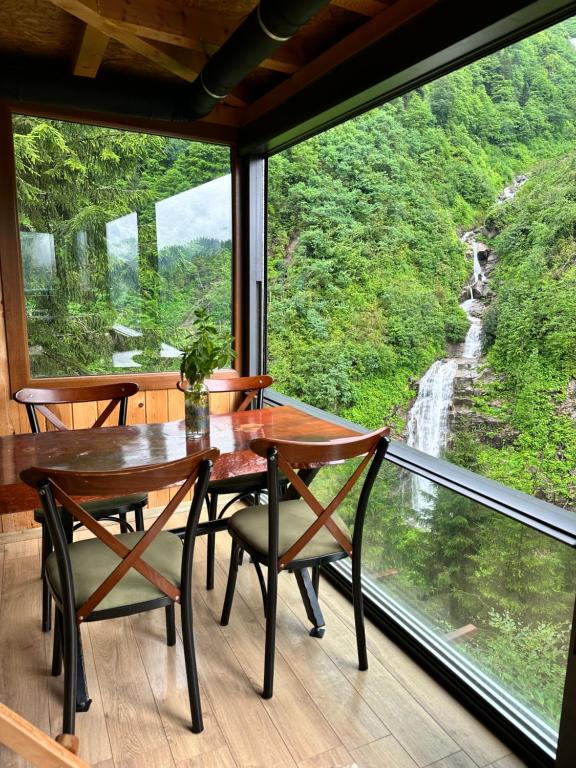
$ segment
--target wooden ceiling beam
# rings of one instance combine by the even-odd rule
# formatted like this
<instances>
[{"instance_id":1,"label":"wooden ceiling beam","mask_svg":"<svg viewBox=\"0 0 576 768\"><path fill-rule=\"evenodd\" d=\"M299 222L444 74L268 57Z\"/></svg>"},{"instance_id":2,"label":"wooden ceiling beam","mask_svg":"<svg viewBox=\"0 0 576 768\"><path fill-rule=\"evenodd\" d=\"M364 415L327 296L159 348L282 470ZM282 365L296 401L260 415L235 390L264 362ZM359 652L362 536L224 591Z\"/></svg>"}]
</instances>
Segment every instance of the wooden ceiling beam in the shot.
<instances>
[{"instance_id":1,"label":"wooden ceiling beam","mask_svg":"<svg viewBox=\"0 0 576 768\"><path fill-rule=\"evenodd\" d=\"M139 0L135 3L128 0L98 0L98 13L114 25L116 29L144 38L199 51L206 55L211 55L221 46L244 19L244 15L229 13L216 13L194 8L180 0ZM288 74L295 72L304 62L293 52L279 50L270 58L261 62L260 67Z\"/></svg>"},{"instance_id":2,"label":"wooden ceiling beam","mask_svg":"<svg viewBox=\"0 0 576 768\"><path fill-rule=\"evenodd\" d=\"M441 0L404 0L404 2L391 5L382 13L367 21L354 31L327 50L284 82L274 88L247 107L243 114L243 125L247 125L273 109L327 74L348 59L381 39L429 8L437 4Z\"/></svg>"},{"instance_id":3,"label":"wooden ceiling beam","mask_svg":"<svg viewBox=\"0 0 576 768\"><path fill-rule=\"evenodd\" d=\"M109 39L109 37L93 27L85 25L81 35L77 52L74 60L73 69L73 74L80 76L94 78L96 76L104 55Z\"/></svg>"},{"instance_id":4,"label":"wooden ceiling beam","mask_svg":"<svg viewBox=\"0 0 576 768\"><path fill-rule=\"evenodd\" d=\"M114 22L104 18L98 13L99 0L50 0L52 4L71 14L102 34L114 39L153 62L185 80L191 82L196 78L201 68L191 66L168 50L157 46L122 29Z\"/></svg>"}]
</instances>

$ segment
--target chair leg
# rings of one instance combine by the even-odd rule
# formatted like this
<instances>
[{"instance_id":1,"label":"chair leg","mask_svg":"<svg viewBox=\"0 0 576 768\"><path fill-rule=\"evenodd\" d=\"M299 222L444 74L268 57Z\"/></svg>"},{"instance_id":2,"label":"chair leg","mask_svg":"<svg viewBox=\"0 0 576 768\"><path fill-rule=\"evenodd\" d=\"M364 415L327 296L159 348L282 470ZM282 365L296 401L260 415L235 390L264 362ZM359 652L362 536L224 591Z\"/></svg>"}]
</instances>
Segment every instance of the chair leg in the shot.
<instances>
[{"instance_id":1,"label":"chair leg","mask_svg":"<svg viewBox=\"0 0 576 768\"><path fill-rule=\"evenodd\" d=\"M79 627L76 634L77 640L77 659L76 682L76 712L87 712L90 708L92 702L88 692L81 637Z\"/></svg>"},{"instance_id":2,"label":"chair leg","mask_svg":"<svg viewBox=\"0 0 576 768\"><path fill-rule=\"evenodd\" d=\"M313 626L309 634L314 637L321 638L325 635L325 622L318 599L317 593L315 590L307 568L295 569L294 573L308 618Z\"/></svg>"},{"instance_id":3,"label":"chair leg","mask_svg":"<svg viewBox=\"0 0 576 768\"><path fill-rule=\"evenodd\" d=\"M135 517L135 527L137 531L144 531L144 524L143 507L139 506L134 509Z\"/></svg>"},{"instance_id":4,"label":"chair leg","mask_svg":"<svg viewBox=\"0 0 576 768\"><path fill-rule=\"evenodd\" d=\"M255 560L251 560L254 566L257 575L262 597L263 602L263 606L264 616L266 619L267 611L267 590L266 585L259 562ZM242 564L243 551L241 548L239 556L239 564Z\"/></svg>"},{"instance_id":5,"label":"chair leg","mask_svg":"<svg viewBox=\"0 0 576 768\"><path fill-rule=\"evenodd\" d=\"M265 654L263 698L268 699L272 697L273 693L274 663L275 661L275 642L277 599L277 589L278 573L275 567L269 564L268 569L267 598L266 621Z\"/></svg>"},{"instance_id":6,"label":"chair leg","mask_svg":"<svg viewBox=\"0 0 576 768\"><path fill-rule=\"evenodd\" d=\"M215 533L209 533L207 536L207 563L206 586L206 590L212 590L214 586L214 570L215 548ZM209 521L215 521L217 518L217 512L218 494L213 493L209 496L208 505L208 517Z\"/></svg>"},{"instance_id":7,"label":"chair leg","mask_svg":"<svg viewBox=\"0 0 576 768\"><path fill-rule=\"evenodd\" d=\"M62 614L56 607L55 614L53 644L53 650L51 674L56 677L60 675L62 670L62 636L63 632L62 621Z\"/></svg>"},{"instance_id":8,"label":"chair leg","mask_svg":"<svg viewBox=\"0 0 576 768\"><path fill-rule=\"evenodd\" d=\"M118 516L119 518L120 527L120 531L122 534L130 532L129 531L129 529L127 525L127 517L126 512L120 512Z\"/></svg>"},{"instance_id":9,"label":"chair leg","mask_svg":"<svg viewBox=\"0 0 576 768\"><path fill-rule=\"evenodd\" d=\"M51 628L51 614L52 600L46 577L45 568L46 560L52 549L52 543L48 527L45 521L42 524L42 540L41 563L42 593L42 632L49 632Z\"/></svg>"},{"instance_id":10,"label":"chair leg","mask_svg":"<svg viewBox=\"0 0 576 768\"><path fill-rule=\"evenodd\" d=\"M181 612L182 626L182 633L186 667L192 722L192 731L199 734L203 729L203 722L195 653L193 636L192 607L191 597L188 593L188 597L182 596Z\"/></svg>"},{"instance_id":11,"label":"chair leg","mask_svg":"<svg viewBox=\"0 0 576 768\"><path fill-rule=\"evenodd\" d=\"M165 607L166 619L166 624L167 646L174 646L176 642L175 610L174 603L171 603Z\"/></svg>"},{"instance_id":12,"label":"chair leg","mask_svg":"<svg viewBox=\"0 0 576 768\"><path fill-rule=\"evenodd\" d=\"M62 627L63 652L64 664L64 693L63 716L63 733L74 734L75 730L76 697L77 689L78 645L78 632L74 622L62 620Z\"/></svg>"},{"instance_id":13,"label":"chair leg","mask_svg":"<svg viewBox=\"0 0 576 768\"><path fill-rule=\"evenodd\" d=\"M240 554L242 551L236 541L232 540L229 571L226 591L224 603L220 622L221 626L228 626L230 615L234 594Z\"/></svg>"},{"instance_id":14,"label":"chair leg","mask_svg":"<svg viewBox=\"0 0 576 768\"><path fill-rule=\"evenodd\" d=\"M352 589L356 636L359 668L362 672L368 669L368 662L364 621L364 612L361 577L361 558L352 558Z\"/></svg>"}]
</instances>

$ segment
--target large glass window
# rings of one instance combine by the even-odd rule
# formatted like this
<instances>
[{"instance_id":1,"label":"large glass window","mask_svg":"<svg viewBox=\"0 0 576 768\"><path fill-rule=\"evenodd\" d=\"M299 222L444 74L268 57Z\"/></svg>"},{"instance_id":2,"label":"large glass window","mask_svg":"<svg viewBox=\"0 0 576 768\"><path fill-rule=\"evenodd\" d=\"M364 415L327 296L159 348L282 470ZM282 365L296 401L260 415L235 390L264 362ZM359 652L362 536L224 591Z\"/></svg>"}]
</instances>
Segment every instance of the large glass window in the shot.
<instances>
[{"instance_id":1,"label":"large glass window","mask_svg":"<svg viewBox=\"0 0 576 768\"><path fill-rule=\"evenodd\" d=\"M51 377L178 370L180 347L195 309L203 306L224 329L231 327L231 202L230 157L228 148L182 140L41 118L14 115L13 124L17 171L19 218L30 365L32 377Z\"/></svg>"},{"instance_id":2,"label":"large glass window","mask_svg":"<svg viewBox=\"0 0 576 768\"><path fill-rule=\"evenodd\" d=\"M576 22L573 18L270 158L268 225L268 363L278 391L370 428L391 423L395 439L576 513L576 94ZM506 703L506 710L552 749L558 729L574 597L575 554L568 548L425 479L385 464L368 516L364 560L369 587L383 603L397 608L480 688ZM329 473L323 469L316 482L331 499Z\"/></svg>"},{"instance_id":3,"label":"large glass window","mask_svg":"<svg viewBox=\"0 0 576 768\"><path fill-rule=\"evenodd\" d=\"M568 654L576 580L576 553L565 545L447 489L434 486L434 505L422 510L414 507L413 474L386 461L373 491L365 523L363 555L364 586L387 609L400 617L407 616L426 645L467 678L525 731L535 733L538 739L552 750L557 739ZM331 500L349 473L339 466L323 468L314 481L314 489L326 504ZM345 521L352 526L358 488L340 511Z\"/></svg>"}]
</instances>

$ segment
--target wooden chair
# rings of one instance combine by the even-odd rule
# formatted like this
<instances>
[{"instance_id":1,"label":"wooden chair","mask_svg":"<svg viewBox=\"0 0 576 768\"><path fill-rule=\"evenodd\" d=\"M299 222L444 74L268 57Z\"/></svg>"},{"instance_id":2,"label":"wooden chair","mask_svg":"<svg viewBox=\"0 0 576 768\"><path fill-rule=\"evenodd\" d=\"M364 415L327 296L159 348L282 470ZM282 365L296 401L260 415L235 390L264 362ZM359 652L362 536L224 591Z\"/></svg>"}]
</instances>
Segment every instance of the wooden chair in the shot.
<instances>
[{"instance_id":1,"label":"wooden chair","mask_svg":"<svg viewBox=\"0 0 576 768\"><path fill-rule=\"evenodd\" d=\"M64 659L64 706L63 731L74 735L76 711L86 711L91 703L86 690L79 628L81 623L125 616L162 607L173 616L175 603L181 603L182 629L193 731L200 732L203 728L192 628L192 563L197 524L207 489L213 460L219 455L218 449L208 449L178 460L161 464L102 472L85 472L34 467L24 471L21 476L23 481L38 490L54 547L46 562L47 581L57 609L51 674L58 676ZM113 535L71 497L133 493L144 487L148 492L180 484L180 488L148 531ZM195 483L195 489L183 541L178 535L162 530L180 503ZM88 528L97 537L70 543L67 539L58 505ZM168 640L168 645L175 645L175 633Z\"/></svg>"},{"instance_id":2,"label":"wooden chair","mask_svg":"<svg viewBox=\"0 0 576 768\"><path fill-rule=\"evenodd\" d=\"M239 552L245 549L256 563L267 566L265 662L263 696L270 699L273 692L277 590L278 574L283 571L303 572L311 566L313 573L314 599L318 596L319 566L348 556L352 557L352 586L359 666L362 671L368 667L364 623L361 578L361 555L363 526L369 496L387 450L389 429L385 428L365 435L321 443L266 439L257 439L251 442L251 449L268 460L268 504L240 509L230 519L228 529L232 538L230 569L221 620L223 627L228 624L233 598L238 567ZM293 469L347 460L360 456L364 457L334 499L325 507L317 500L303 480ZM352 537L336 510L368 467L358 503ZM280 502L280 471L284 474L302 498Z\"/></svg>"},{"instance_id":3,"label":"wooden chair","mask_svg":"<svg viewBox=\"0 0 576 768\"><path fill-rule=\"evenodd\" d=\"M265 489L267 480L265 472L241 476L219 481L210 482L206 499L209 520L214 521L222 517L234 503L244 498L255 497ZM233 410L238 411L245 411L253 405L261 408L263 390L273 384L273 378L268 375L227 378L215 378L205 380L205 384L210 394L223 393L237 394L240 401ZM209 533L207 544L207 566L206 589L213 589L214 583L214 567L215 533ZM219 496L233 494L233 498L227 501L218 515L217 509Z\"/></svg>"},{"instance_id":4,"label":"wooden chair","mask_svg":"<svg viewBox=\"0 0 576 768\"><path fill-rule=\"evenodd\" d=\"M67 427L50 406L101 401L110 401L106 407L93 423L91 428L100 428L111 414L118 408L118 425L126 425L127 399L139 391L138 384L125 382L106 385L58 388L23 388L13 396L16 401L25 405L32 433L42 432L37 414L45 417L47 424L59 431L68 431ZM137 493L131 495L83 503L84 508L96 519L117 521L123 534L134 529L127 523L127 514L134 512L136 530L144 530L143 509L148 503L147 494ZM42 543L41 574L43 581L42 620L42 631L49 631L51 627L51 598L45 576L45 562L52 547L42 508L34 511L34 520L42 525Z\"/></svg>"},{"instance_id":5,"label":"wooden chair","mask_svg":"<svg viewBox=\"0 0 576 768\"><path fill-rule=\"evenodd\" d=\"M28 721L4 705L0 702L0 743L6 746L29 763L40 768L89 768L89 764L77 757L79 745L77 737L66 734L61 735L54 740Z\"/></svg>"}]
</instances>

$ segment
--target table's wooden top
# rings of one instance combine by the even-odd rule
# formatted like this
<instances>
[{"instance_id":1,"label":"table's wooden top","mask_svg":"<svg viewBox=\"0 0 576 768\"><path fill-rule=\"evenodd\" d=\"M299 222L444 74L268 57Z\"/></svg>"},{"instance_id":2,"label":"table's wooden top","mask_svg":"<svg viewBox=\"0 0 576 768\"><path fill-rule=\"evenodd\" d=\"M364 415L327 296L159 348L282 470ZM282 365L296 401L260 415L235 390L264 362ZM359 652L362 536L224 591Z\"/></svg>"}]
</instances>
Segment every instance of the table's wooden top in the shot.
<instances>
[{"instance_id":1,"label":"table's wooden top","mask_svg":"<svg viewBox=\"0 0 576 768\"><path fill-rule=\"evenodd\" d=\"M21 471L32 466L46 466L91 471L133 467L178 459L186 455L211 446L219 448L221 455L215 464L212 477L218 480L265 470L266 462L248 449L250 441L258 437L272 437L297 440L320 441L349 437L358 433L339 425L318 418L290 406L210 416L210 435L200 440L186 440L184 421L106 428L16 435L0 437L0 514L24 511L39 505L35 491L22 483L19 476Z\"/></svg>"}]
</instances>

